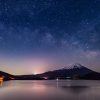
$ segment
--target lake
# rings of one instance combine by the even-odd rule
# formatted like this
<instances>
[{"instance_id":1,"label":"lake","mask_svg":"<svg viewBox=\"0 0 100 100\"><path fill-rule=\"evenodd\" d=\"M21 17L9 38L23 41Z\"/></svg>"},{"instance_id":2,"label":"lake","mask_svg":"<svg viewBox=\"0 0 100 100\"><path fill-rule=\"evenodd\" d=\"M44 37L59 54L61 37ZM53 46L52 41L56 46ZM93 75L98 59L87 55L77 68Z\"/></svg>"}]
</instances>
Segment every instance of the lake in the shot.
<instances>
[{"instance_id":1,"label":"lake","mask_svg":"<svg viewBox=\"0 0 100 100\"><path fill-rule=\"evenodd\" d=\"M57 80L59 81L55 80L42 80L40 81L7 81L2 84L0 88L0 100L100 100L100 81L84 80Z\"/></svg>"}]
</instances>

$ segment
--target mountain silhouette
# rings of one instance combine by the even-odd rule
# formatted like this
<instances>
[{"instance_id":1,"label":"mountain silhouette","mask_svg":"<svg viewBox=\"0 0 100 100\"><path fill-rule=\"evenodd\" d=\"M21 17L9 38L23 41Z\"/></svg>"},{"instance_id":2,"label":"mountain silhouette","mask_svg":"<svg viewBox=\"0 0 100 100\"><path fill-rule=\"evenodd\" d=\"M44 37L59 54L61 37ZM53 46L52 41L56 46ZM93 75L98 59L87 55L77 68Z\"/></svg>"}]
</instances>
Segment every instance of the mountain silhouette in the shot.
<instances>
[{"instance_id":1,"label":"mountain silhouette","mask_svg":"<svg viewBox=\"0 0 100 100\"><path fill-rule=\"evenodd\" d=\"M41 80L44 79L35 75L12 75L2 71L0 71L0 77L3 77L4 79L4 81L11 80Z\"/></svg>"},{"instance_id":2,"label":"mountain silhouette","mask_svg":"<svg viewBox=\"0 0 100 100\"><path fill-rule=\"evenodd\" d=\"M90 69L89 69L86 67L80 64L75 64L70 66L69 66L56 70L51 71L47 71L47 72L35 75L13 75L0 71L0 76L3 76L4 78L4 80L36 80L51 79L58 79L56 78L63 79L80 79L95 80L100 80L100 73L94 71Z\"/></svg>"},{"instance_id":3,"label":"mountain silhouette","mask_svg":"<svg viewBox=\"0 0 100 100\"><path fill-rule=\"evenodd\" d=\"M0 72L0 77L1 75L4 79L5 80L9 80L14 79L14 76L5 72L1 71Z\"/></svg>"},{"instance_id":4,"label":"mountain silhouette","mask_svg":"<svg viewBox=\"0 0 100 100\"><path fill-rule=\"evenodd\" d=\"M83 80L83 77L90 74L91 73L92 74L93 73L97 73L95 72L80 64L75 64L67 67L64 67L64 68L52 71L44 72L46 73L39 74L39 76L44 77L48 77L48 79L52 79L59 78L63 79L64 77L64 79L67 78L72 78L70 79L75 78L82 78Z\"/></svg>"}]
</instances>

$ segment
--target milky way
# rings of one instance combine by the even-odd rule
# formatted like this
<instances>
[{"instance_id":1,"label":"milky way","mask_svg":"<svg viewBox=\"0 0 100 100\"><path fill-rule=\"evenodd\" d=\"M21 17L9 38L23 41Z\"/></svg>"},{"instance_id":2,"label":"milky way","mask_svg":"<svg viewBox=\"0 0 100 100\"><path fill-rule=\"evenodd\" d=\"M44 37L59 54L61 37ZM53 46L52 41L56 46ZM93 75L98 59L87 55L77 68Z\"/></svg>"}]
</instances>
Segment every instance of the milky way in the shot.
<instances>
[{"instance_id":1,"label":"milky way","mask_svg":"<svg viewBox=\"0 0 100 100\"><path fill-rule=\"evenodd\" d=\"M18 67L19 65L22 69L23 64L24 64L23 59L24 58L26 62L32 60L41 59L50 64L49 67L44 68L43 70L54 69L60 68L62 66L67 66L68 64L72 64L77 62L99 71L100 71L100 67L99 69L100 63L99 61L100 57L100 0L0 0L0 49L1 69L13 72L15 72L14 69L19 70L17 71L22 70ZM35 69L37 68L32 66L35 64L31 65L30 70ZM25 65L25 71L22 71L28 73L27 70L28 63L26 67ZM18 60L19 58L22 64L21 66L20 61L18 65ZM50 67L51 65L54 66L58 66L56 67ZM39 65L39 69L43 68ZM3 66L7 66L8 67L3 67Z\"/></svg>"}]
</instances>

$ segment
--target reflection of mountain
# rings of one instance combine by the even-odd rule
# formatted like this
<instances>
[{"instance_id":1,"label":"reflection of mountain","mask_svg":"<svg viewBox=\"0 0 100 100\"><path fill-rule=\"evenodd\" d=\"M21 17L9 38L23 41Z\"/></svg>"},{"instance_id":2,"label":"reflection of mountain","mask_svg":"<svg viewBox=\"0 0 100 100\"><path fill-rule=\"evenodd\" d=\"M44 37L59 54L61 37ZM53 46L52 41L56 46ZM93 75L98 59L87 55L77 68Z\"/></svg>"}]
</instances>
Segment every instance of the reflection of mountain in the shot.
<instances>
[{"instance_id":1,"label":"reflection of mountain","mask_svg":"<svg viewBox=\"0 0 100 100\"><path fill-rule=\"evenodd\" d=\"M90 80L88 79L95 80L100 80L100 73L95 72L79 64L75 64L75 65L67 67L68 68L58 69L60 70L49 71L41 74L33 75L15 75L17 76L13 75L0 71L0 75L3 76L4 76L4 80L13 80L11 79L20 80L34 80L49 79L58 79L56 78L63 79L67 79L65 78L70 79L86 79Z\"/></svg>"},{"instance_id":2,"label":"reflection of mountain","mask_svg":"<svg viewBox=\"0 0 100 100\"><path fill-rule=\"evenodd\" d=\"M64 90L74 92L72 93L79 94L85 91L91 87L85 86L62 86L61 88Z\"/></svg>"}]
</instances>

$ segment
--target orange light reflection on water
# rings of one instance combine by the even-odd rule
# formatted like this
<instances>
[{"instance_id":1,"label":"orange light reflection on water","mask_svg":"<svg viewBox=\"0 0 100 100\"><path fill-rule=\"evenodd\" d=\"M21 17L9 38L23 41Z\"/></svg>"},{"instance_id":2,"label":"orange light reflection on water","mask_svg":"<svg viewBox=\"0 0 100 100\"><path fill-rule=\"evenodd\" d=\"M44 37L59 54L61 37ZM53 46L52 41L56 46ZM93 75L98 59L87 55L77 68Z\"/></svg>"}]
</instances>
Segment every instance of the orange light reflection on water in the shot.
<instances>
[{"instance_id":1,"label":"orange light reflection on water","mask_svg":"<svg viewBox=\"0 0 100 100\"><path fill-rule=\"evenodd\" d=\"M3 84L3 80L0 79L0 86L1 88Z\"/></svg>"}]
</instances>

